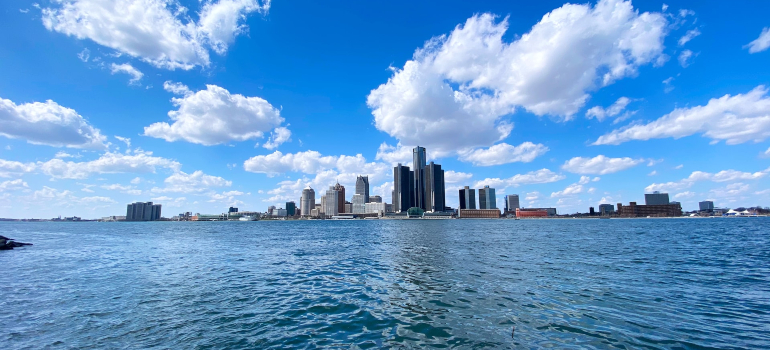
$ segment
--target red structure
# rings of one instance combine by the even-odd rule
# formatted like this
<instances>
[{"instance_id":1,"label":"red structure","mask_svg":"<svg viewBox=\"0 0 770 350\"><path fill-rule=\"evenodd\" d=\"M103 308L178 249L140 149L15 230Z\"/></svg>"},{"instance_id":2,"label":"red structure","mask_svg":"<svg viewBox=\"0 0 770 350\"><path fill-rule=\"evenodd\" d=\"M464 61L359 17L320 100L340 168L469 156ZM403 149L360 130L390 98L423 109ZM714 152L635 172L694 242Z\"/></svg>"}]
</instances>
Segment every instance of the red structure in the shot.
<instances>
[{"instance_id":1,"label":"red structure","mask_svg":"<svg viewBox=\"0 0 770 350\"><path fill-rule=\"evenodd\" d=\"M548 217L548 212L545 210L532 210L516 208L516 217L518 218L539 217Z\"/></svg>"}]
</instances>

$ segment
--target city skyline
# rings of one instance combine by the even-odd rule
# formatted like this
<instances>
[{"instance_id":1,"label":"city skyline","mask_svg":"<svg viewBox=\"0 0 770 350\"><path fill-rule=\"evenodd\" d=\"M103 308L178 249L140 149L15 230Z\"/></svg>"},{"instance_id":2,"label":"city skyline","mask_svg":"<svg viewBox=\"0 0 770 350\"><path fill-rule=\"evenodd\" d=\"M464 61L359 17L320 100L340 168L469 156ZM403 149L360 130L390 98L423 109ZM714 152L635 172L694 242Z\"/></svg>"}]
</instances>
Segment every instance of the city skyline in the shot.
<instances>
[{"instance_id":1,"label":"city skyline","mask_svg":"<svg viewBox=\"0 0 770 350\"><path fill-rule=\"evenodd\" d=\"M688 212L711 200L714 207L770 206L770 122L770 75L765 65L770 57L770 22L761 15L769 4L734 4L729 12L716 5L697 2L597 1L566 7L564 0L529 4L456 2L437 8L427 3L333 4L244 1L236 7L224 2L180 1L187 14L175 4L154 0L141 0L152 16L123 20L99 1L77 0L64 3L13 2L0 4L0 26L7 34L0 41L7 54L0 57L4 78L0 83L0 218L78 216L93 218L124 214L128 203L151 202L162 204L164 213L192 212L217 213L230 206L259 211L294 200L301 210L303 189L313 186L316 205L336 182L347 189L337 207L353 199L359 176L366 176L370 194L392 203L393 166L442 165L446 207L459 208L459 190L495 188L495 208L506 208L506 195L518 194L521 207L558 208L560 213L586 212L601 205L645 201L645 193L666 192ZM75 18L87 18L101 30L90 30ZM416 200L429 201L420 190Z\"/></svg>"}]
</instances>

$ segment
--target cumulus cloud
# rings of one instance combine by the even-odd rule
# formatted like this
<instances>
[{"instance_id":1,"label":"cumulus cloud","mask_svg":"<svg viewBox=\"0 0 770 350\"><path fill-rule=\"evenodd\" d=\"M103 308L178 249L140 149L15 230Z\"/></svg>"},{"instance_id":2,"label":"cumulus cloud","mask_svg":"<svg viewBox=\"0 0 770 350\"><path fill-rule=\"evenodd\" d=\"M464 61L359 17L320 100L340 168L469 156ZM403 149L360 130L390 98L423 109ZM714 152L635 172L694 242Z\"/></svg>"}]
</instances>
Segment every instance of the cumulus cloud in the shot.
<instances>
[{"instance_id":1,"label":"cumulus cloud","mask_svg":"<svg viewBox=\"0 0 770 350\"><path fill-rule=\"evenodd\" d=\"M550 183L559 181L564 179L565 176L544 168L539 170L530 172L523 174L517 174L509 178L502 179L498 178L489 178L482 180L476 182L473 187L476 188L483 188L483 186L487 185L494 188L504 189L508 187L517 187L521 185Z\"/></svg>"},{"instance_id":2,"label":"cumulus cloud","mask_svg":"<svg viewBox=\"0 0 770 350\"><path fill-rule=\"evenodd\" d=\"M693 39L701 34L701 32L697 29L699 28L694 28L694 29L687 31L678 41L679 46L682 46Z\"/></svg>"},{"instance_id":3,"label":"cumulus cloud","mask_svg":"<svg viewBox=\"0 0 770 350\"><path fill-rule=\"evenodd\" d=\"M690 191L686 191L684 192L678 193L673 196L675 200L676 199L685 199L694 197L697 194L695 193Z\"/></svg>"},{"instance_id":4,"label":"cumulus cloud","mask_svg":"<svg viewBox=\"0 0 770 350\"><path fill-rule=\"evenodd\" d=\"M80 60L87 63L90 57L90 50L87 48L85 48L77 55Z\"/></svg>"},{"instance_id":5,"label":"cumulus cloud","mask_svg":"<svg viewBox=\"0 0 770 350\"><path fill-rule=\"evenodd\" d=\"M34 163L24 163L16 161L11 161L0 159L0 177L9 177L13 175L18 175L31 172L35 170L36 166Z\"/></svg>"},{"instance_id":6,"label":"cumulus cloud","mask_svg":"<svg viewBox=\"0 0 770 350\"><path fill-rule=\"evenodd\" d=\"M760 86L745 94L728 95L710 100L707 105L687 108L678 108L666 115L648 124L641 124L615 130L598 138L594 145L615 145L634 140L648 140L654 138L665 138L669 137L678 138L700 133L716 142L723 140L730 145L753 141L760 142L770 137L770 99L767 95L768 89L764 86Z\"/></svg>"},{"instance_id":7,"label":"cumulus cloud","mask_svg":"<svg viewBox=\"0 0 770 350\"><path fill-rule=\"evenodd\" d=\"M473 175L470 173L458 172L450 170L445 170L444 179L445 183L449 184L453 184L465 182L471 179Z\"/></svg>"},{"instance_id":8,"label":"cumulus cloud","mask_svg":"<svg viewBox=\"0 0 770 350\"><path fill-rule=\"evenodd\" d=\"M586 111L586 116L588 119L595 118L600 122L609 117L614 117L621 113L627 106L633 100L626 97L621 97L609 107L605 109L605 108L599 106L595 106Z\"/></svg>"},{"instance_id":9,"label":"cumulus cloud","mask_svg":"<svg viewBox=\"0 0 770 350\"><path fill-rule=\"evenodd\" d=\"M690 176L679 181L663 183L654 183L646 187L645 191L650 192L657 191L672 192L690 188L695 183L701 181L709 181L721 183L726 182L756 180L764 178L770 173L770 168L760 171L752 173L733 170L725 170L714 173L699 171L692 172Z\"/></svg>"},{"instance_id":10,"label":"cumulus cloud","mask_svg":"<svg viewBox=\"0 0 770 350\"><path fill-rule=\"evenodd\" d=\"M118 173L154 173L157 168L164 168L176 171L182 166L179 162L165 158L152 156L152 152L137 150L130 154L124 154L109 152L105 153L95 160L81 162L65 161L61 159L54 159L44 162L39 162L33 165L33 170L37 169L40 172L54 178L79 179L87 178L93 174Z\"/></svg>"},{"instance_id":11,"label":"cumulus cloud","mask_svg":"<svg viewBox=\"0 0 770 350\"><path fill-rule=\"evenodd\" d=\"M49 99L46 103L36 102L17 105L12 101L0 98L0 135L10 138L19 139L25 139L28 143L50 146L101 150L106 148L106 137L101 134L100 130L91 125L85 118L72 109L64 107Z\"/></svg>"},{"instance_id":12,"label":"cumulus cloud","mask_svg":"<svg viewBox=\"0 0 770 350\"><path fill-rule=\"evenodd\" d=\"M581 174L596 174L601 175L615 173L635 166L644 162L644 159L634 159L629 157L619 158L610 158L603 155L599 155L593 158L575 157L567 161L561 168L572 173Z\"/></svg>"},{"instance_id":13,"label":"cumulus cloud","mask_svg":"<svg viewBox=\"0 0 770 350\"><path fill-rule=\"evenodd\" d=\"M196 66L208 66L210 61L209 48L219 54L224 54L236 36L246 31L247 27L242 23L248 14L255 12L266 12L270 5L269 1L259 2L255 0L225 0L203 2L197 23L191 19L186 8L175 1L159 0L117 0L113 1L93 0L54 1L53 6L42 10L43 25L49 30L58 32L81 39L89 39L101 45L143 60L157 67L171 69L190 69Z\"/></svg>"},{"instance_id":14,"label":"cumulus cloud","mask_svg":"<svg viewBox=\"0 0 770 350\"><path fill-rule=\"evenodd\" d=\"M131 140L130 138L118 136L116 134L115 138L120 141L125 143L127 147L129 147L130 149L131 144Z\"/></svg>"},{"instance_id":15,"label":"cumulus cloud","mask_svg":"<svg viewBox=\"0 0 770 350\"><path fill-rule=\"evenodd\" d=\"M121 73L130 75L131 79L129 80L129 84L138 84L144 75L142 72L135 68L131 65L127 63L120 64L120 65L113 63L110 65L111 74Z\"/></svg>"},{"instance_id":16,"label":"cumulus cloud","mask_svg":"<svg viewBox=\"0 0 770 350\"><path fill-rule=\"evenodd\" d=\"M252 157L244 162L244 169L249 172L260 173L271 175L275 175L288 172L298 172L306 174L316 174L326 170L336 169L341 173L368 175L374 178L382 178L385 174L389 174L390 167L386 164L374 162L367 162L365 158L360 154L353 156L342 155L338 156L324 156L318 152L313 150L301 152L284 154L279 151L266 155L260 155Z\"/></svg>"},{"instance_id":17,"label":"cumulus cloud","mask_svg":"<svg viewBox=\"0 0 770 350\"><path fill-rule=\"evenodd\" d=\"M15 180L11 180L0 182L0 192L6 192L26 189L29 187L27 183L21 179L17 179Z\"/></svg>"},{"instance_id":18,"label":"cumulus cloud","mask_svg":"<svg viewBox=\"0 0 770 350\"><path fill-rule=\"evenodd\" d=\"M291 132L288 128L284 127L275 128L267 142L263 143L263 147L271 150L276 148L283 143L289 141L291 136Z\"/></svg>"},{"instance_id":19,"label":"cumulus cloud","mask_svg":"<svg viewBox=\"0 0 770 350\"><path fill-rule=\"evenodd\" d=\"M43 188L34 192L29 197L23 198L29 201L36 203L46 203L47 206L55 206L72 207L77 206L81 207L86 207L93 210L102 207L117 203L116 201L108 197L101 196L79 197L75 196L70 190L60 190L46 186L43 186Z\"/></svg>"},{"instance_id":20,"label":"cumulus cloud","mask_svg":"<svg viewBox=\"0 0 770 350\"><path fill-rule=\"evenodd\" d=\"M770 46L770 27L765 27L762 31L759 37L745 46L743 48L748 48L750 54L761 52L767 50Z\"/></svg>"},{"instance_id":21,"label":"cumulus cloud","mask_svg":"<svg viewBox=\"0 0 770 350\"><path fill-rule=\"evenodd\" d=\"M192 94L192 91L185 85L179 82L165 81L163 86L166 91L179 95L187 96L188 95Z\"/></svg>"},{"instance_id":22,"label":"cumulus cloud","mask_svg":"<svg viewBox=\"0 0 770 350\"><path fill-rule=\"evenodd\" d=\"M537 157L546 153L550 149L542 144L535 144L531 142L525 142L516 147L506 143L497 144L485 149L478 149L459 152L459 160L466 162L470 162L476 166L489 166L498 165L516 162L531 162Z\"/></svg>"},{"instance_id":23,"label":"cumulus cloud","mask_svg":"<svg viewBox=\"0 0 770 350\"><path fill-rule=\"evenodd\" d=\"M163 193L175 192L176 193L186 193L203 192L212 188L227 187L231 186L232 182L217 176L208 175L199 170L190 174L180 171L178 171L168 177L164 181L165 187L161 188L156 187L151 190L152 192Z\"/></svg>"},{"instance_id":24,"label":"cumulus cloud","mask_svg":"<svg viewBox=\"0 0 770 350\"><path fill-rule=\"evenodd\" d=\"M262 138L264 133L278 127L284 120L277 109L265 100L259 97L248 97L238 94L232 94L227 90L215 85L207 85L206 90L186 94L182 97L172 99L172 103L179 108L168 113L174 123L158 122L144 128L144 135L163 139L170 142L181 140L204 145L214 145L234 141L244 141L249 139ZM185 89L178 85L163 84L165 89L171 91L184 93Z\"/></svg>"},{"instance_id":25,"label":"cumulus cloud","mask_svg":"<svg viewBox=\"0 0 770 350\"><path fill-rule=\"evenodd\" d=\"M502 40L508 29L507 18L499 21L491 14L474 15L447 35L432 38L400 69L393 68L393 77L370 93L367 102L375 119L375 126L407 145L419 144L441 151L448 151L489 146L509 136L513 125L503 118L520 106L537 115L553 115L569 119L584 105L591 91L628 76L635 75L639 66L656 62L662 55L667 20L659 13L640 13L628 2L616 0L601 0L595 6L567 4L546 14L529 32L510 42Z\"/></svg>"}]
</instances>

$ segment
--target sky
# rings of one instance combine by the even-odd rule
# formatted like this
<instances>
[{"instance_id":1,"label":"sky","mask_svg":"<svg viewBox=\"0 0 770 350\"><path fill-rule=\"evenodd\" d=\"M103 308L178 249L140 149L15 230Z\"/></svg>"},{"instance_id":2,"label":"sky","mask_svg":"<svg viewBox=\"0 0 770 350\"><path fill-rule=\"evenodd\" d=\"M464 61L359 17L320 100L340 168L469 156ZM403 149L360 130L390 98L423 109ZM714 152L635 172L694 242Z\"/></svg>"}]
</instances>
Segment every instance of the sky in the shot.
<instances>
[{"instance_id":1,"label":"sky","mask_svg":"<svg viewBox=\"0 0 770 350\"><path fill-rule=\"evenodd\" d=\"M448 1L440 3L407 1L107 0L9 0L0 2L0 88L0 217L27 218L125 216L126 204L137 201L162 203L166 218L181 212L222 213L230 206L256 211L299 200L302 189L310 185L318 196L339 180L351 200L357 175L369 175L372 192L390 203L394 164L411 165L411 148L419 144L445 170L447 205L456 207L461 186L495 187L499 208L506 194L519 194L523 207L556 207L560 213L587 212L590 206L644 201L644 192L665 191L686 210L697 210L699 200L713 200L716 207L770 206L770 21L767 16L770 5L762 2L637 1L603 0L572 4L559 1Z\"/></svg>"}]
</instances>

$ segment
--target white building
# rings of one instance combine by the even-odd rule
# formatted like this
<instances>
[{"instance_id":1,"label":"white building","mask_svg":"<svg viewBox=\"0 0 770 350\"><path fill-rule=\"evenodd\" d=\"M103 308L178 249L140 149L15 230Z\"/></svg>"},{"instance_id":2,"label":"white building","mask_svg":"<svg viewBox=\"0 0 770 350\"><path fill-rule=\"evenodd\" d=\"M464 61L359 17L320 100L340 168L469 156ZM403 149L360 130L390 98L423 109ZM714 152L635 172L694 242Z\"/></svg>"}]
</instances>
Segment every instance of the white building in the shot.
<instances>
[{"instance_id":1,"label":"white building","mask_svg":"<svg viewBox=\"0 0 770 350\"><path fill-rule=\"evenodd\" d=\"M386 213L388 208L387 207L386 203L378 202L371 202L365 204L365 212L368 213Z\"/></svg>"}]
</instances>

